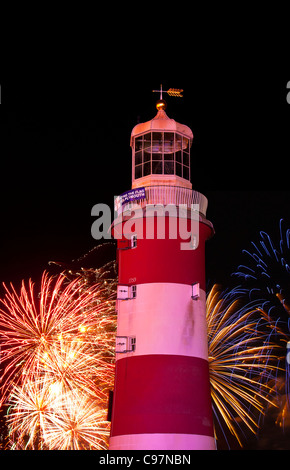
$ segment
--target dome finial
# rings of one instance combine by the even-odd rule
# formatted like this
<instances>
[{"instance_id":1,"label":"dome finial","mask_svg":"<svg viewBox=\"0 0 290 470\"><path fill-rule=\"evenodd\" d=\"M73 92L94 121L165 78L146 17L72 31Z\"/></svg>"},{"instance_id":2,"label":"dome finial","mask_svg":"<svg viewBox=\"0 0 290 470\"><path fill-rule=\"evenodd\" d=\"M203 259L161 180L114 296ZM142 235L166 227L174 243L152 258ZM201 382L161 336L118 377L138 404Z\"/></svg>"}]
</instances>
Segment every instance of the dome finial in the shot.
<instances>
[{"instance_id":1,"label":"dome finial","mask_svg":"<svg viewBox=\"0 0 290 470\"><path fill-rule=\"evenodd\" d=\"M158 111L161 110L165 110L167 106L167 104L165 100L161 99L157 101L156 104L156 108Z\"/></svg>"}]
</instances>

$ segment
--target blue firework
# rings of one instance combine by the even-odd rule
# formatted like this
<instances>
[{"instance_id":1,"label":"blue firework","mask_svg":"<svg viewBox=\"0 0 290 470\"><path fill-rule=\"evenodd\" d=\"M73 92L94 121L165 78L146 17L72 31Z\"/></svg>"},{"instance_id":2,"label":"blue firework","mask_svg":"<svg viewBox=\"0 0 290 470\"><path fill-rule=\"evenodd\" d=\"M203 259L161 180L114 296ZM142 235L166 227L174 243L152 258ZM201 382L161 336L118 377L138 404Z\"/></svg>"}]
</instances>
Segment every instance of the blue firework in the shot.
<instances>
[{"instance_id":1,"label":"blue firework","mask_svg":"<svg viewBox=\"0 0 290 470\"><path fill-rule=\"evenodd\" d=\"M276 342L280 339L285 342L284 354L281 358L285 373L281 394L287 397L286 403L282 406L278 421L284 425L285 416L290 415L290 356L289 352L290 338L290 229L284 228L284 221L282 218L279 223L279 242L275 244L272 238L266 232L261 231L258 243L251 242L252 250L242 250L247 257L248 262L247 265L240 265L232 275L238 277L242 284L235 289L235 293L243 294L247 298L254 299L258 301L259 308L267 312L269 322L274 328L276 332Z\"/></svg>"},{"instance_id":2,"label":"blue firework","mask_svg":"<svg viewBox=\"0 0 290 470\"><path fill-rule=\"evenodd\" d=\"M281 219L279 225L279 231L280 235L279 246L275 246L275 244L269 235L263 231L260 232L260 239L257 243L251 242L252 250L242 250L247 257L248 261L247 265L239 265L237 269L232 275L237 277L242 281L242 285L241 289L248 293L251 299L258 298L263 299L263 306L272 318L278 318L287 323L288 330L290 330L289 318L290 312L290 229L285 229L283 219Z\"/></svg>"}]
</instances>

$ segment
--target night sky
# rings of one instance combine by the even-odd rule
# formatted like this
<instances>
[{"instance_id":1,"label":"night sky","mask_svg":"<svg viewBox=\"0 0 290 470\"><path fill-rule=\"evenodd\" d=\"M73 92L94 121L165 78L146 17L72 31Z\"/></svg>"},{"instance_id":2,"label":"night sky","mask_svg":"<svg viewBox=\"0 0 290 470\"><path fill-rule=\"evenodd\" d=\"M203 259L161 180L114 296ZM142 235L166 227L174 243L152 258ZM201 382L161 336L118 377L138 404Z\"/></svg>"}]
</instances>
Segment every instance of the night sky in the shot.
<instances>
[{"instance_id":1,"label":"night sky","mask_svg":"<svg viewBox=\"0 0 290 470\"><path fill-rule=\"evenodd\" d=\"M1 166L0 203L1 207L0 246L0 281L18 283L23 279L38 279L50 260L68 262L81 256L98 244L92 237L90 229L95 218L91 216L91 208L98 203L105 203L113 207L113 197L131 188L131 159L130 136L132 128L139 122L150 120L155 116L157 95L151 92L162 84L165 90L172 87L185 89L183 99L166 97L168 116L191 127L194 137L191 153L191 169L193 188L203 193L209 199L208 218L214 224L216 235L207 244L207 274L208 288L217 282L226 287L232 282L230 275L243 260L242 249L250 247L251 240L258 240L260 230L266 231L276 240L279 236L279 220L284 217L286 226L290 228L289 150L290 146L290 105L286 100L286 85L290 78L285 58L279 59L264 48L260 49L259 40L254 46L241 43L235 52L213 45L203 54L196 54L163 67L162 61L148 73L149 58L145 51L142 63L133 60L123 67L108 65L102 57L94 58L96 66L85 67L83 62L75 64L69 70L45 65L45 61L33 72L29 65L16 67L19 72L4 76L1 85Z\"/></svg>"},{"instance_id":2,"label":"night sky","mask_svg":"<svg viewBox=\"0 0 290 470\"><path fill-rule=\"evenodd\" d=\"M209 284L220 282L226 285L230 273L242 260L241 249L249 247L250 241L258 238L260 230L268 231L274 238L279 235L279 219L285 218L286 225L290 227L289 204L290 200L288 163L290 143L290 106L286 100L287 76L282 66L275 74L264 75L263 70L252 64L251 70L235 76L233 63L230 70L221 68L215 78L202 70L190 77L171 78L158 73L149 80L126 77L114 89L114 79L103 85L103 92L99 93L99 80L87 80L64 83L61 79L48 87L49 80L20 82L13 80L2 85L1 146L1 223L0 276L2 281L13 281L39 275L50 260L69 262L85 253L98 243L91 237L91 208L98 203L107 203L113 209L113 197L131 188L131 160L130 133L135 124L154 118L156 113L155 104L157 97L151 90L158 88L162 81L164 89L176 87L184 88L184 98L167 98L167 116L191 127L194 137L191 153L191 169L193 188L205 194L209 202L207 215L214 225L216 234L207 244L207 275ZM82 90L74 104L71 93L73 88Z\"/></svg>"}]
</instances>

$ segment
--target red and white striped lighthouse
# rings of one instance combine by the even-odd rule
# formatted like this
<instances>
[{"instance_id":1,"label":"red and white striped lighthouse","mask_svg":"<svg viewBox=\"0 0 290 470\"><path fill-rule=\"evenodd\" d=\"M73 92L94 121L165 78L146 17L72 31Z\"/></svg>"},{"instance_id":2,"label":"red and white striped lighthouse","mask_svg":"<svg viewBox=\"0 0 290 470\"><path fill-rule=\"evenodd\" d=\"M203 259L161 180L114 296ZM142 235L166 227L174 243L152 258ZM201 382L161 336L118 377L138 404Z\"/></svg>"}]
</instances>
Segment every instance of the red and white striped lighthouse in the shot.
<instances>
[{"instance_id":1,"label":"red and white striped lighthouse","mask_svg":"<svg viewBox=\"0 0 290 470\"><path fill-rule=\"evenodd\" d=\"M118 215L112 227L113 235L117 238L118 268L116 364L110 445L109 449L157 449L162 450L215 449L210 392L206 314L205 271L205 241L213 235L213 226L206 218L207 198L193 189L190 180L190 152L193 136L191 129L169 118L165 111L166 103L160 99L156 105L158 112L152 120L135 126L131 135L132 159L132 189L121 196L118 201ZM179 228L185 224L187 240Z\"/></svg>"}]
</instances>

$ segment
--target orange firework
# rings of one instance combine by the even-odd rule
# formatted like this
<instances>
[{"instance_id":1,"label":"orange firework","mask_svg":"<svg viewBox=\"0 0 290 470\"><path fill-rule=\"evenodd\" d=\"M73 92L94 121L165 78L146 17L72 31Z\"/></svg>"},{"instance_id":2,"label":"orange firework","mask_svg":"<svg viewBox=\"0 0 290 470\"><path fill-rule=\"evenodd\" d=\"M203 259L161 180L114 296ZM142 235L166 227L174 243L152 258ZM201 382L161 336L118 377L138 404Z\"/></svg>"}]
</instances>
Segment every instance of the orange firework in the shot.
<instances>
[{"instance_id":1,"label":"orange firework","mask_svg":"<svg viewBox=\"0 0 290 470\"><path fill-rule=\"evenodd\" d=\"M241 303L236 291L223 292L219 290L218 286L213 286L207 298L207 315L211 392L216 428L216 432L222 432L227 440L223 427L228 429L242 447L241 435L246 428L255 434L259 427L260 416L264 414L269 404L273 406L276 395L276 381L278 372L282 370L279 366L279 358L285 349L271 339L276 330L268 320L267 314L259 308L257 303L253 302L246 304Z\"/></svg>"},{"instance_id":2,"label":"orange firework","mask_svg":"<svg viewBox=\"0 0 290 470\"><path fill-rule=\"evenodd\" d=\"M69 450L94 449L106 449L108 445L108 440L110 424L107 420L106 408L98 396L89 396L77 388L66 391L60 382L51 383L44 376L40 379L26 382L22 387L16 386L10 396L10 407L7 419L9 427L10 448L19 450L28 449L38 450L43 449Z\"/></svg>"},{"instance_id":3,"label":"orange firework","mask_svg":"<svg viewBox=\"0 0 290 470\"><path fill-rule=\"evenodd\" d=\"M80 276L70 282L63 273L54 278L44 271L39 294L35 293L35 287L30 279L27 289L23 281L19 296L13 286L9 289L5 286L6 293L0 311L2 360L5 367L2 384L2 401L8 408L8 422L10 438L13 448L53 448L59 440L53 438L52 429L61 434L68 421L75 419L83 423L83 427L73 434L75 438L64 440L60 448L102 448L105 448L109 424L106 420L108 392L113 386L114 374L114 347L116 323L115 316L115 281L101 280L96 284L88 286L85 279ZM99 432L83 431L90 428L92 421L94 428ZM80 409L83 404L90 413ZM58 399L54 396L57 391Z\"/></svg>"}]
</instances>

